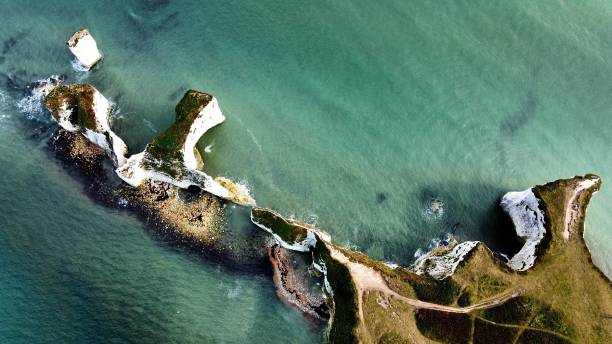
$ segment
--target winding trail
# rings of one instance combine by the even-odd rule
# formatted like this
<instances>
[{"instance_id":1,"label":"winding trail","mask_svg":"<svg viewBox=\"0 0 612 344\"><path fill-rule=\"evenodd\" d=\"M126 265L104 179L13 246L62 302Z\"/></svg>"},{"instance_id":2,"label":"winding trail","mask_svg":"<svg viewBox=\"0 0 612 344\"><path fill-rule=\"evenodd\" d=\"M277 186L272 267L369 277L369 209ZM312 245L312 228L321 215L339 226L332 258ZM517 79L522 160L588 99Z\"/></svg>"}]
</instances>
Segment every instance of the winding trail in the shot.
<instances>
[{"instance_id":1,"label":"winding trail","mask_svg":"<svg viewBox=\"0 0 612 344\"><path fill-rule=\"evenodd\" d=\"M401 295L389 288L386 282L379 272L374 269L363 264L351 261L348 257L331 245L328 245L332 258L340 262L348 268L358 291L358 305L360 321L364 321L362 301L364 291L378 291L401 301L407 304L418 308L435 310L453 313L468 313L476 310L490 308L503 303L522 294L520 289L503 293L497 296L467 307L455 307L442 305L423 301L406 297Z\"/></svg>"}]
</instances>

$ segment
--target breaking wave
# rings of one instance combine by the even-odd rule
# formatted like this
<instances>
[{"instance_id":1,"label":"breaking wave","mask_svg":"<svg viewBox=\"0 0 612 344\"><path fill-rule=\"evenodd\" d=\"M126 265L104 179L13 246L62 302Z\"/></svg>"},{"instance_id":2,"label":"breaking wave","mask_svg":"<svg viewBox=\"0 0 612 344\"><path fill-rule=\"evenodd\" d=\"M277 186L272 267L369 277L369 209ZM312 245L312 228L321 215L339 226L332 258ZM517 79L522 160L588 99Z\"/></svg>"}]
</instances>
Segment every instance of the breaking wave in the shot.
<instances>
[{"instance_id":1,"label":"breaking wave","mask_svg":"<svg viewBox=\"0 0 612 344\"><path fill-rule=\"evenodd\" d=\"M30 93L18 101L16 105L19 111L25 115L27 119L41 121L45 122L50 121L49 116L45 115L44 98L50 91L54 87L60 84L64 81L64 77L59 75L53 75L48 78L35 81L28 86Z\"/></svg>"},{"instance_id":2,"label":"breaking wave","mask_svg":"<svg viewBox=\"0 0 612 344\"><path fill-rule=\"evenodd\" d=\"M6 114L6 111L8 107L8 97L1 89L0 92L0 120L2 120L7 117L8 117L8 114Z\"/></svg>"},{"instance_id":3,"label":"breaking wave","mask_svg":"<svg viewBox=\"0 0 612 344\"><path fill-rule=\"evenodd\" d=\"M441 247L448 246L454 237L451 233L445 233L444 235L431 239L426 249L419 248L415 251L414 256L415 259L417 259L438 247Z\"/></svg>"},{"instance_id":4,"label":"breaking wave","mask_svg":"<svg viewBox=\"0 0 612 344\"><path fill-rule=\"evenodd\" d=\"M89 69L78 61L76 58L75 58L70 61L71 66L74 71L82 73L86 73L89 72Z\"/></svg>"}]
</instances>

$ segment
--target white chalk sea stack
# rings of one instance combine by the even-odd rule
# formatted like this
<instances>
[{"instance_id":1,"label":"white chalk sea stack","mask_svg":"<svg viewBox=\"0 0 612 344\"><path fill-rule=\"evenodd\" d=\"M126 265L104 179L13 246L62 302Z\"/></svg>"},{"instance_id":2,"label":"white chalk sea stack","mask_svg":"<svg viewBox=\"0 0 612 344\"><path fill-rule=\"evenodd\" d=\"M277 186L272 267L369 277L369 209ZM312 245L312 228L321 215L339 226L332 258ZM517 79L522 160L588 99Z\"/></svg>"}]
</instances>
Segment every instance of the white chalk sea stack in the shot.
<instances>
[{"instance_id":1,"label":"white chalk sea stack","mask_svg":"<svg viewBox=\"0 0 612 344\"><path fill-rule=\"evenodd\" d=\"M84 28L74 33L67 42L69 49L79 62L88 70L90 69L102 59L102 55L97 46L97 44L93 37L88 30Z\"/></svg>"},{"instance_id":2,"label":"white chalk sea stack","mask_svg":"<svg viewBox=\"0 0 612 344\"><path fill-rule=\"evenodd\" d=\"M211 128L223 122L225 118L220 109L216 98L205 93L192 90L187 92L176 107L176 119L174 124L148 144L144 151L130 157L124 166L117 169L116 173L127 183L136 187L142 184L147 179L169 183L182 188L196 186L210 193L238 204L245 205L255 205L255 200L250 196L247 188L224 177L213 178L199 169L202 162L202 157L196 146L201 136Z\"/></svg>"}]
</instances>

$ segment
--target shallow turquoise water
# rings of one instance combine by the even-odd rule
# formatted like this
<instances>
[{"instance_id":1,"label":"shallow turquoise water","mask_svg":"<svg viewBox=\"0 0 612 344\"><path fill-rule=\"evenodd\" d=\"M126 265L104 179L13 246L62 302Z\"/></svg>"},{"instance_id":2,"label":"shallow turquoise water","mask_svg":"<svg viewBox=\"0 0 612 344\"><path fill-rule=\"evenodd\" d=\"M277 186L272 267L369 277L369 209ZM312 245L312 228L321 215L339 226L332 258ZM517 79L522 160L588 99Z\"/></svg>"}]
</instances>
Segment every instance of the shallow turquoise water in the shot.
<instances>
[{"instance_id":1,"label":"shallow turquoise water","mask_svg":"<svg viewBox=\"0 0 612 344\"><path fill-rule=\"evenodd\" d=\"M612 180L612 119L612 41L612 5L608 2L521 1L385 2L249 2L231 1L220 4L183 1L111 2L7 2L0 4L4 22L0 27L0 90L4 94L0 117L2 213L0 217L0 279L0 337L16 342L91 340L204 342L278 341L288 335L290 342L316 342L321 333L275 298L270 281L264 276L231 272L164 245L147 234L142 225L129 216L98 206L79 193L80 186L48 155L42 138L31 135L33 121L42 120L44 113L27 120L13 105L20 97L6 83L6 75L28 81L59 73L92 83L119 106L113 125L135 153L173 121L173 107L184 91L191 87L216 95L228 120L203 138L201 145L214 144L213 153L205 155L208 173L245 180L261 205L316 222L339 241L379 258L409 264L416 250L459 221L458 235L465 240L483 240L500 249L505 245L497 230L496 203L503 192L592 171L602 176L604 185L589 207L587 240L596 261L608 275L612 274L612 215L607 207L612 201L607 181ZM72 70L64 41L75 29L88 26L106 57L99 69L85 75ZM424 205L431 196L445 201L445 216L437 220L424 216Z\"/></svg>"}]
</instances>

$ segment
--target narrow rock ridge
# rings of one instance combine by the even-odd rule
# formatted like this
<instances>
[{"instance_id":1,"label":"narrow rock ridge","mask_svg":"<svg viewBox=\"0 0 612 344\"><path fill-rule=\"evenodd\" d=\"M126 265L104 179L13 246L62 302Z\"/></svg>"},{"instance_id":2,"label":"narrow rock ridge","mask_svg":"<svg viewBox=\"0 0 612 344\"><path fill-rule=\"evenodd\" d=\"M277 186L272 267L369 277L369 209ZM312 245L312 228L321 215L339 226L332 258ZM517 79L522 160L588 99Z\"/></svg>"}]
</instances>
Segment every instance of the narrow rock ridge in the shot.
<instances>
[{"instance_id":1,"label":"narrow rock ridge","mask_svg":"<svg viewBox=\"0 0 612 344\"><path fill-rule=\"evenodd\" d=\"M202 158L195 145L203 134L211 128L223 122L225 118L220 110L216 99L211 95L190 89L183 97L176 107L176 119L173 125L147 145L144 151L131 156L123 166L119 167L116 171L120 178L135 188L147 179L169 183L182 188L197 186L210 193L238 204L251 206L255 205L255 201L250 195L246 187L223 177L215 179L197 168Z\"/></svg>"},{"instance_id":2,"label":"narrow rock ridge","mask_svg":"<svg viewBox=\"0 0 612 344\"><path fill-rule=\"evenodd\" d=\"M110 129L110 118L111 104L99 91L92 86L87 84L57 85L47 84L44 91L48 93L45 98L45 105L53 117L62 128L71 132L78 132L85 136L88 140L105 150L117 168L126 163L127 146L122 139Z\"/></svg>"},{"instance_id":3,"label":"narrow rock ridge","mask_svg":"<svg viewBox=\"0 0 612 344\"><path fill-rule=\"evenodd\" d=\"M254 208L251 212L251 220L254 224L272 235L275 239L283 248L295 251L308 252L316 245L316 240L314 232L316 229L312 226L302 222L285 218L279 214L271 210L262 208Z\"/></svg>"},{"instance_id":4,"label":"narrow rock ridge","mask_svg":"<svg viewBox=\"0 0 612 344\"><path fill-rule=\"evenodd\" d=\"M67 42L68 47L72 53L80 63L86 70L90 69L102 59L102 55L98 49L97 44L93 37L88 30L84 28L74 33Z\"/></svg>"},{"instance_id":5,"label":"narrow rock ridge","mask_svg":"<svg viewBox=\"0 0 612 344\"><path fill-rule=\"evenodd\" d=\"M570 196L567 202L566 206L564 226L562 235L565 241L568 241L573 233L572 226L574 224L580 220L578 218L580 214L579 203L579 199L582 193L594 187L598 187L601 183L601 179L598 177L590 177L580 182L574 187Z\"/></svg>"}]
</instances>

